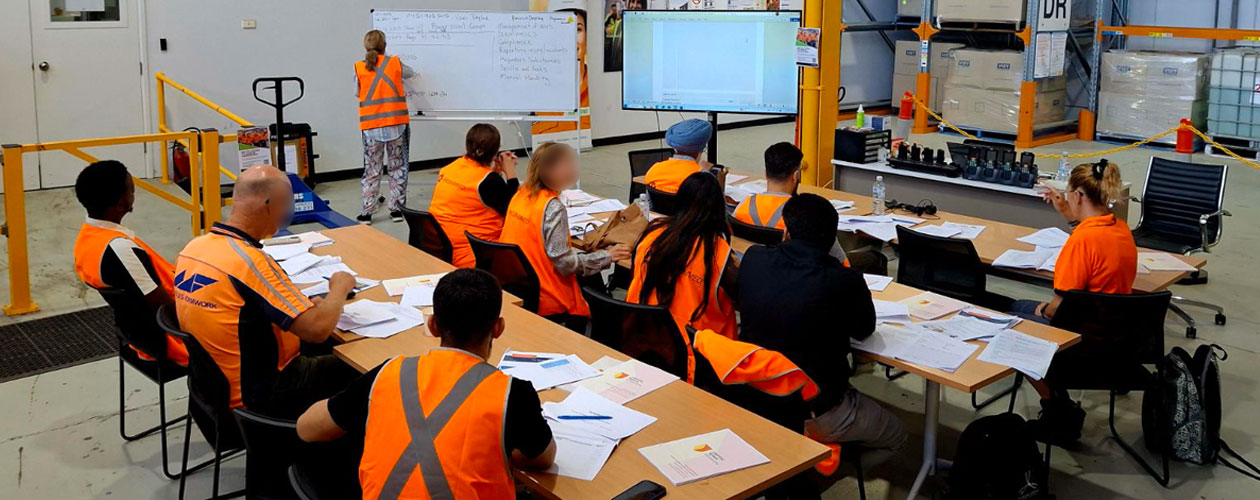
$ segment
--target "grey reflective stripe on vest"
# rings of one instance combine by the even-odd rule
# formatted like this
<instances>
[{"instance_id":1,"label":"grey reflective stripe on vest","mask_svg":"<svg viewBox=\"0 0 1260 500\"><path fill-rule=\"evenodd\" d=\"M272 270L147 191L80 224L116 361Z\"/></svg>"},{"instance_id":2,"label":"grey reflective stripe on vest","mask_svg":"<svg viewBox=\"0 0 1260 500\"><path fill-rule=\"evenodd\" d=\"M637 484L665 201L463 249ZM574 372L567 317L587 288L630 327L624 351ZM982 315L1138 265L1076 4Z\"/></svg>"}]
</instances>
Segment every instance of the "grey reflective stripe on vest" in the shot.
<instances>
[{"instance_id":1,"label":"grey reflective stripe on vest","mask_svg":"<svg viewBox=\"0 0 1260 500\"><path fill-rule=\"evenodd\" d=\"M785 205L785 203L779 205L772 214L770 219L765 227L772 228L776 228L782 216L782 212Z\"/></svg>"},{"instance_id":2,"label":"grey reflective stripe on vest","mask_svg":"<svg viewBox=\"0 0 1260 500\"><path fill-rule=\"evenodd\" d=\"M374 72L375 76L370 85L366 95L368 99L360 103L360 107L376 105L391 102L405 102L403 94L385 74L385 70L391 60L390 56L384 56L382 63ZM379 99L370 99L374 96L379 83L383 81L394 91L394 97L383 98Z\"/></svg>"},{"instance_id":3,"label":"grey reflective stripe on vest","mask_svg":"<svg viewBox=\"0 0 1260 500\"><path fill-rule=\"evenodd\" d=\"M417 466L430 498L434 500L453 500L454 497L441 465L434 442L453 414L479 385L496 370L486 363L477 363L464 373L434 410L426 418L420 399L417 372L418 358L403 358L399 377L401 401L411 440L391 470L377 499L384 500L398 499Z\"/></svg>"},{"instance_id":4,"label":"grey reflective stripe on vest","mask_svg":"<svg viewBox=\"0 0 1260 500\"><path fill-rule=\"evenodd\" d=\"M405 109L399 110L374 114L360 117L361 122L373 120L383 118L397 116L406 116L409 112Z\"/></svg>"},{"instance_id":5,"label":"grey reflective stripe on vest","mask_svg":"<svg viewBox=\"0 0 1260 500\"><path fill-rule=\"evenodd\" d=\"M757 195L753 193L748 200L750 217L754 224L762 227L775 228L782 217L783 204L779 205L772 213L768 222L763 222L758 212Z\"/></svg>"}]
</instances>

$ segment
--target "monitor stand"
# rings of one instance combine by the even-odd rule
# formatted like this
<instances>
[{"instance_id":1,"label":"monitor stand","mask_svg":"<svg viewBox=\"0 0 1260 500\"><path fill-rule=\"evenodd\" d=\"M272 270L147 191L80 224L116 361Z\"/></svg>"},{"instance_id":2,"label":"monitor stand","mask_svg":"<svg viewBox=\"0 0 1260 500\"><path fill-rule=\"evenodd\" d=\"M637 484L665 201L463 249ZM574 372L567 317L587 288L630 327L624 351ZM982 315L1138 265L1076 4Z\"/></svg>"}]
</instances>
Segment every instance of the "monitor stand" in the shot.
<instances>
[{"instance_id":1,"label":"monitor stand","mask_svg":"<svg viewBox=\"0 0 1260 500\"><path fill-rule=\"evenodd\" d=\"M708 112L708 120L712 128L713 132L709 141L707 149L707 162L714 164L718 164L717 154L718 148L717 136L718 128L718 112Z\"/></svg>"}]
</instances>

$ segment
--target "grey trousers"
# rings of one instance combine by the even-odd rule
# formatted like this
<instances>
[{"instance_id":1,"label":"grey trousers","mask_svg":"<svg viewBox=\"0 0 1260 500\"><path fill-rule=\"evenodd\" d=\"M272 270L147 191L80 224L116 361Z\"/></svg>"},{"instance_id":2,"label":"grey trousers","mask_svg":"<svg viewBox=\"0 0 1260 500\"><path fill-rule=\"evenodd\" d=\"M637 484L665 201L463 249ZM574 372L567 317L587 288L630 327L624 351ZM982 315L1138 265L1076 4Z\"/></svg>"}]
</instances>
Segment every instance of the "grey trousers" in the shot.
<instances>
[{"instance_id":1,"label":"grey trousers","mask_svg":"<svg viewBox=\"0 0 1260 500\"><path fill-rule=\"evenodd\" d=\"M883 462L903 449L907 442L907 434L901 421L898 417L875 402L863 396L856 389L850 388L841 401L830 410L805 422L806 435L821 442L834 443L853 443L861 445L866 451L862 458L864 467L870 467Z\"/></svg>"}]
</instances>

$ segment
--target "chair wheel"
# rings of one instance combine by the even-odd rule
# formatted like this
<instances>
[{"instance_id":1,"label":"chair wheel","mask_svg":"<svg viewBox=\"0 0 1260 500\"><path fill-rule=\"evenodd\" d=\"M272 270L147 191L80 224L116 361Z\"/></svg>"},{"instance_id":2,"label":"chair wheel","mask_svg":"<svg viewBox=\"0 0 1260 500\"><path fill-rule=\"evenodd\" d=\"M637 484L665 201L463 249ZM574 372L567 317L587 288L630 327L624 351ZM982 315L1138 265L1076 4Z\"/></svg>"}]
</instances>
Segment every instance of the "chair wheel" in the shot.
<instances>
[{"instance_id":1,"label":"chair wheel","mask_svg":"<svg viewBox=\"0 0 1260 500\"><path fill-rule=\"evenodd\" d=\"M1193 339L1197 338L1197 329L1194 327L1187 327L1186 330L1186 338Z\"/></svg>"},{"instance_id":2,"label":"chair wheel","mask_svg":"<svg viewBox=\"0 0 1260 500\"><path fill-rule=\"evenodd\" d=\"M1218 325L1222 325L1222 326L1226 324L1226 317L1223 313L1218 313L1215 317L1215 323Z\"/></svg>"}]
</instances>

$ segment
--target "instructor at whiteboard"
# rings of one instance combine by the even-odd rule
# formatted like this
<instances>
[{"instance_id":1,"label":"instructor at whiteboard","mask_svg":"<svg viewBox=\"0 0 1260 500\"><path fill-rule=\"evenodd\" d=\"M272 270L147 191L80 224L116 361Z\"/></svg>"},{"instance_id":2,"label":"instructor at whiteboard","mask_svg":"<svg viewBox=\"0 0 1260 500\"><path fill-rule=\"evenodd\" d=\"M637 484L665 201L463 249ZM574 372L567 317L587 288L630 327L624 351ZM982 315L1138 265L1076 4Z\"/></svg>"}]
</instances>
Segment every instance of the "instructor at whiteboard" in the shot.
<instances>
[{"instance_id":1,"label":"instructor at whiteboard","mask_svg":"<svg viewBox=\"0 0 1260 500\"><path fill-rule=\"evenodd\" d=\"M407 107L404 80L415 76L414 71L396 57L385 54L386 42L384 33L373 29L364 35L365 58L354 65L358 100L359 119L364 151L364 167L362 179L362 212L356 219L363 224L370 224L378 206L380 177L384 171L388 174L390 187L387 205L393 222L402 222L402 208L406 202L409 158L409 112Z\"/></svg>"}]
</instances>

